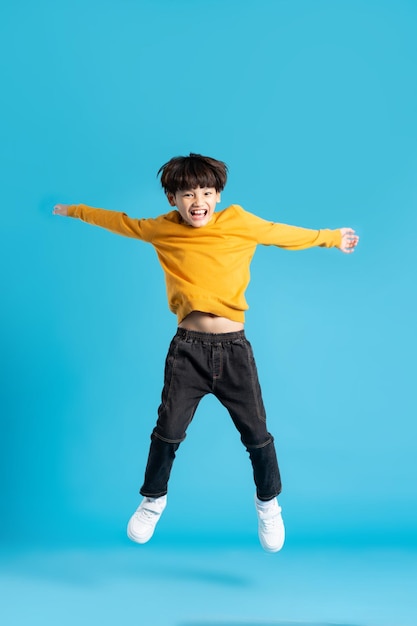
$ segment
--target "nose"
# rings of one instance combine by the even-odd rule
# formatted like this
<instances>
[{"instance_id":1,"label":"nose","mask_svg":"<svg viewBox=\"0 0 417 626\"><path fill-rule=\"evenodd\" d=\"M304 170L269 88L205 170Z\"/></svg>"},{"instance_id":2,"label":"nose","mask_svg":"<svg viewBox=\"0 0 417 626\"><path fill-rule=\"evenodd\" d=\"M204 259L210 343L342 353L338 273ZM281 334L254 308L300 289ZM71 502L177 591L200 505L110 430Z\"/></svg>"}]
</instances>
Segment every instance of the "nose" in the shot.
<instances>
[{"instance_id":1,"label":"nose","mask_svg":"<svg viewBox=\"0 0 417 626\"><path fill-rule=\"evenodd\" d=\"M203 193L196 193L193 204L193 206L197 207L202 205L204 202L204 197Z\"/></svg>"}]
</instances>

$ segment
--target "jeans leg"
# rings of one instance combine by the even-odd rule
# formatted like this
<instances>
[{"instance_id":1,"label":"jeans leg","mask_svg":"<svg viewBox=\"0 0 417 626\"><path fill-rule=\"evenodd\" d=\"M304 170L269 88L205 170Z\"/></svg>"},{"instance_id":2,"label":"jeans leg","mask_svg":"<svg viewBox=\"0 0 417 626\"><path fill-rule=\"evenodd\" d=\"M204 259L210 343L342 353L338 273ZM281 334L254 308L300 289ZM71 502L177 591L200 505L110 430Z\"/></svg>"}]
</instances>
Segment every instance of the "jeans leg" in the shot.
<instances>
[{"instance_id":1,"label":"jeans leg","mask_svg":"<svg viewBox=\"0 0 417 626\"><path fill-rule=\"evenodd\" d=\"M204 356L200 346L183 340L177 332L170 346L165 365L164 382L158 414L158 420L151 436L151 442L145 474L144 482L140 490L141 494L148 497L159 497L166 494L172 467L180 443L185 439L187 429L193 418L198 405L201 399L209 390L204 382Z\"/></svg>"},{"instance_id":2,"label":"jeans leg","mask_svg":"<svg viewBox=\"0 0 417 626\"><path fill-rule=\"evenodd\" d=\"M267 429L265 410L255 362L249 341L245 340L225 346L222 375L217 381L215 394L222 403L228 410L246 448L250 457L258 498L262 500L272 499L280 493L282 488L280 473L274 443L274 439Z\"/></svg>"},{"instance_id":3,"label":"jeans leg","mask_svg":"<svg viewBox=\"0 0 417 626\"><path fill-rule=\"evenodd\" d=\"M145 474L144 483L140 490L141 495L149 497L159 497L165 495L168 489L168 482L170 475L173 462L175 458L175 454L179 446L179 442L164 442L152 433L151 440L152 438Z\"/></svg>"},{"instance_id":4,"label":"jeans leg","mask_svg":"<svg viewBox=\"0 0 417 626\"><path fill-rule=\"evenodd\" d=\"M245 446L249 454L253 469L254 481L256 486L257 496L260 500L269 500L277 496L281 491L282 487L281 480L273 438L267 444L260 447Z\"/></svg>"}]
</instances>

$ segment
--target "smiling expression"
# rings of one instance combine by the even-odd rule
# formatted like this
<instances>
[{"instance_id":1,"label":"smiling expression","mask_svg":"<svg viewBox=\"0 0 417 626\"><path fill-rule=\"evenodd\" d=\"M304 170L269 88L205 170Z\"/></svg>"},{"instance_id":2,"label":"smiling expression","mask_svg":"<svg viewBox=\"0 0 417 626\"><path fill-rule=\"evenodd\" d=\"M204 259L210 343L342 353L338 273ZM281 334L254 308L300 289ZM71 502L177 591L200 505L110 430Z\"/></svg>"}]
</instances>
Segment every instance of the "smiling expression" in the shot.
<instances>
[{"instance_id":1,"label":"smiling expression","mask_svg":"<svg viewBox=\"0 0 417 626\"><path fill-rule=\"evenodd\" d=\"M198 187L194 189L177 191L175 195L168 195L168 200L171 206L175 206L180 214L185 223L194 227L201 227L207 225L211 219L217 203L220 202L220 193L214 188L204 188Z\"/></svg>"}]
</instances>

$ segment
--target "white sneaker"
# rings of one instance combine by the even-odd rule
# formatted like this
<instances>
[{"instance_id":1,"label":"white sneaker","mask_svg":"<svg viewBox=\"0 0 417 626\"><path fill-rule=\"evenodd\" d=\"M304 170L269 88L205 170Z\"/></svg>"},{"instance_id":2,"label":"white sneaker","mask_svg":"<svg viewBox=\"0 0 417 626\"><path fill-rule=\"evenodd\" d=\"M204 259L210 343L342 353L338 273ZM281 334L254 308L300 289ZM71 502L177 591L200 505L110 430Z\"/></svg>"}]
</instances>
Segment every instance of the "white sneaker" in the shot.
<instances>
[{"instance_id":1,"label":"white sneaker","mask_svg":"<svg viewBox=\"0 0 417 626\"><path fill-rule=\"evenodd\" d=\"M281 514L281 509L276 498L269 501L261 501L255 496L255 504L258 516L258 533L260 542L265 551L270 552L276 552L282 549L285 539L285 530L283 520Z\"/></svg>"},{"instance_id":2,"label":"white sneaker","mask_svg":"<svg viewBox=\"0 0 417 626\"><path fill-rule=\"evenodd\" d=\"M153 498L145 497L142 501L140 505L130 519L127 528L127 535L131 540L141 544L148 542L151 538L154 532L157 523L166 506L167 500L167 496L165 495L158 498Z\"/></svg>"}]
</instances>

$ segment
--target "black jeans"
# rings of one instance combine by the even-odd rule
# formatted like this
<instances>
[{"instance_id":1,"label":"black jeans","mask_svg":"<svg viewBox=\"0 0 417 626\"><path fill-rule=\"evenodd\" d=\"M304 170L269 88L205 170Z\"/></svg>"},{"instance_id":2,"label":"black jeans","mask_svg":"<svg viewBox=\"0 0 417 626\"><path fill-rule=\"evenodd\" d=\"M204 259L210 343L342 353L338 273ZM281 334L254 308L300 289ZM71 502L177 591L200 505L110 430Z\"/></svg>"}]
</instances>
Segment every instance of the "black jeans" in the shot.
<instances>
[{"instance_id":1,"label":"black jeans","mask_svg":"<svg viewBox=\"0 0 417 626\"><path fill-rule=\"evenodd\" d=\"M243 331L220 334L202 333L179 328L170 345L165 366L164 384L157 422L151 436L151 443L144 481L140 494L150 497L158 497L167 494L169 476L177 449L186 436L186 431L202 398L207 394L213 394L227 409L250 456L258 498L262 500L270 500L281 492L281 479L272 435L267 431L265 411L252 349Z\"/></svg>"}]
</instances>

